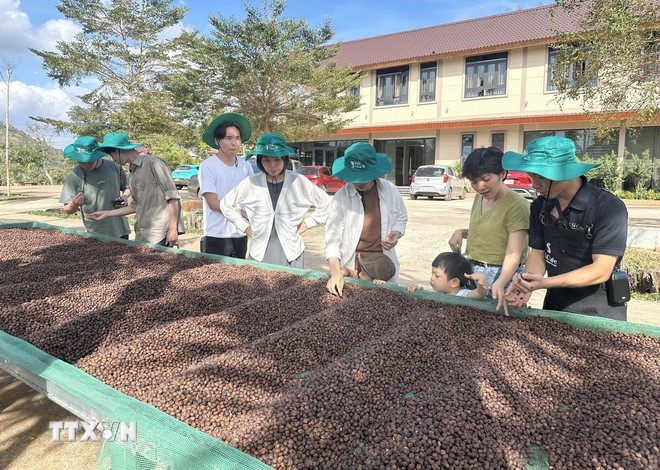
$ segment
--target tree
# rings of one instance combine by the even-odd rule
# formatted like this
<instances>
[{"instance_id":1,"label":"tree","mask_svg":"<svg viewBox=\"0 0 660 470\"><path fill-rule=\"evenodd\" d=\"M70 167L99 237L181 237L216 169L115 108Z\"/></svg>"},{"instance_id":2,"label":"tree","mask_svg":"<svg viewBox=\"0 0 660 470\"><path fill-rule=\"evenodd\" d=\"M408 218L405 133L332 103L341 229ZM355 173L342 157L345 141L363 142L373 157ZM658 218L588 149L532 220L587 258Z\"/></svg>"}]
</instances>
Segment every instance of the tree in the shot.
<instances>
[{"instance_id":1,"label":"tree","mask_svg":"<svg viewBox=\"0 0 660 470\"><path fill-rule=\"evenodd\" d=\"M9 150L9 128L10 124L9 121L10 99L10 86L12 82L12 76L14 71L18 65L18 62L11 60L4 56L0 56L0 62L2 62L2 68L0 71L0 79L5 83L6 91L5 123L5 153L6 175L6 188L7 196L11 195L10 182L10 173Z\"/></svg>"},{"instance_id":2,"label":"tree","mask_svg":"<svg viewBox=\"0 0 660 470\"><path fill-rule=\"evenodd\" d=\"M210 22L214 29L211 38L201 38L196 48L200 53L193 58L199 62L195 70L203 70L207 89L221 92L216 93L214 115L228 106L245 115L252 122L254 139L264 132L277 132L292 140L312 135L316 136L335 132L349 122L339 117L340 113L357 109L360 98L347 92L359 82L360 76L347 67L338 67L333 59L338 47L324 47L334 34L329 19L318 29L310 28L306 20L283 16L286 4L285 0L263 0L261 10L245 4L246 17L241 19L210 16Z\"/></svg>"},{"instance_id":3,"label":"tree","mask_svg":"<svg viewBox=\"0 0 660 470\"><path fill-rule=\"evenodd\" d=\"M99 87L80 97L85 105L72 108L69 113L70 123L41 117L32 118L53 125L58 130L66 130L77 135L98 135L117 130L127 131L135 140L154 134L168 136L172 139L185 134L170 105L172 99L163 88L161 77L168 68L170 60L181 52L180 46L184 32L172 39L161 39L165 30L179 24L187 11L187 7L170 7L171 0L60 0L58 10L68 18L80 23L82 30L71 42L57 42L57 52L30 50L42 58L48 76L63 86L80 83L85 78L93 78L99 81Z\"/></svg>"},{"instance_id":4,"label":"tree","mask_svg":"<svg viewBox=\"0 0 660 470\"><path fill-rule=\"evenodd\" d=\"M558 88L558 100L561 104L567 99L574 99L579 101L583 109L591 118L600 134L614 127L633 127L658 120L660 108L660 18L657 0L557 0L558 7L568 9L577 19L580 31L576 32L557 31L558 41L552 46L558 50L556 60L552 68L553 82Z\"/></svg>"}]
</instances>

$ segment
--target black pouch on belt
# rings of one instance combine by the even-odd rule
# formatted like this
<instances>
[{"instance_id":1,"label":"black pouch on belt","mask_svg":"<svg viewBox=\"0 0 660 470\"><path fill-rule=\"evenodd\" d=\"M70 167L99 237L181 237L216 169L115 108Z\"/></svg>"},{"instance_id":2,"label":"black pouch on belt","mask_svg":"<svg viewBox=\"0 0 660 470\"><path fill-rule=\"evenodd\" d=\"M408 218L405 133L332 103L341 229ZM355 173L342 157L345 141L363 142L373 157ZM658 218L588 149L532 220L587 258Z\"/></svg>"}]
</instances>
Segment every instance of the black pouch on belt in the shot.
<instances>
[{"instance_id":1,"label":"black pouch on belt","mask_svg":"<svg viewBox=\"0 0 660 470\"><path fill-rule=\"evenodd\" d=\"M626 272L621 270L614 270L610 277L605 283L608 301L608 304L612 306L621 305L629 301L630 299L630 285L628 276Z\"/></svg>"}]
</instances>

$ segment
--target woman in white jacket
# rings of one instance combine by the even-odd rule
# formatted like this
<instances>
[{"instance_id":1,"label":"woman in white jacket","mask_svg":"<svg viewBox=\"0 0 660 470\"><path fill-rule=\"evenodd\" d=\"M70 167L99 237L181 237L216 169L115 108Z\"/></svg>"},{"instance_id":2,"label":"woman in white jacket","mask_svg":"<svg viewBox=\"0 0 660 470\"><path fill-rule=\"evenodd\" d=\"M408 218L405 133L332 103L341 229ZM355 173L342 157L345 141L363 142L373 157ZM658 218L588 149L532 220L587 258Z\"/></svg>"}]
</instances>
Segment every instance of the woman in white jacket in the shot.
<instances>
[{"instance_id":1,"label":"woman in white jacket","mask_svg":"<svg viewBox=\"0 0 660 470\"><path fill-rule=\"evenodd\" d=\"M272 264L304 268L304 245L301 235L308 229L320 224L324 224L329 214L331 201L329 196L305 177L294 172L286 170L288 157L296 152L287 145L285 140L281 135L272 133L259 136L256 149L246 154L246 158L256 154L258 167L262 172L245 179L221 199L220 206L222 213L240 230L252 237L249 250L250 259ZM304 218L311 206L316 207L309 217ZM239 213L241 209L245 211L247 220Z\"/></svg>"},{"instance_id":2,"label":"woman in white jacket","mask_svg":"<svg viewBox=\"0 0 660 470\"><path fill-rule=\"evenodd\" d=\"M397 188L391 182L378 177L391 172L391 161L388 155L376 152L375 148L367 142L357 142L346 149L344 156L334 161L332 169L334 176L348 182L335 194L326 226L326 257L329 263L331 276L326 286L329 292L341 296L344 284L342 268L360 270L360 265L356 261L359 255L366 256L381 253L391 259L396 269L394 275L387 281L394 284L398 282L399 264L396 254L395 247L399 239L404 235L407 222L407 211Z\"/></svg>"}]
</instances>

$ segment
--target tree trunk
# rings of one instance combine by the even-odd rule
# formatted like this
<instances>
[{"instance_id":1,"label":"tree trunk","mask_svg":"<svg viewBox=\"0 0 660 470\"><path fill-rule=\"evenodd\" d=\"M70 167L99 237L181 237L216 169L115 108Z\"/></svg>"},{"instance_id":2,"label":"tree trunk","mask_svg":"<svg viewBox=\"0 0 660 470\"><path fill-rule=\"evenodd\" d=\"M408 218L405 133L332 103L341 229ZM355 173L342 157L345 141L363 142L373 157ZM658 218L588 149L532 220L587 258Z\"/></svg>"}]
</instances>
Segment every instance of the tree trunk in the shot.
<instances>
[{"instance_id":1,"label":"tree trunk","mask_svg":"<svg viewBox=\"0 0 660 470\"><path fill-rule=\"evenodd\" d=\"M45 162L46 161L42 162L42 168L46 176L49 181L49 184L52 185L54 184L53 180L47 169Z\"/></svg>"}]
</instances>

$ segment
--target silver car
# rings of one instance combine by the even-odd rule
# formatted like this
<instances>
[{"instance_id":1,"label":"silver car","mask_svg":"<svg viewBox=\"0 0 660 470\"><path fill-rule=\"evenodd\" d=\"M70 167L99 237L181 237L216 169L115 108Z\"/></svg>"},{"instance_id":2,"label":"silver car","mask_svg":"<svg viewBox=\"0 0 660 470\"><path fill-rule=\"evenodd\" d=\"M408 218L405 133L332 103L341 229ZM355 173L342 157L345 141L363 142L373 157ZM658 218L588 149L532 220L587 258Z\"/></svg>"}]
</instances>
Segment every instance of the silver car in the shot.
<instances>
[{"instance_id":1,"label":"silver car","mask_svg":"<svg viewBox=\"0 0 660 470\"><path fill-rule=\"evenodd\" d=\"M456 172L452 166L444 165L427 165L418 167L411 179L410 190L410 198L414 200L419 196L425 196L432 200L435 197L444 197L445 201L450 201L453 197L457 196L461 199L465 199L466 195L466 189L463 178Z\"/></svg>"}]
</instances>

